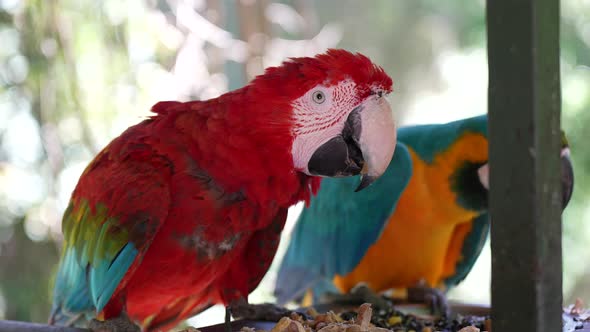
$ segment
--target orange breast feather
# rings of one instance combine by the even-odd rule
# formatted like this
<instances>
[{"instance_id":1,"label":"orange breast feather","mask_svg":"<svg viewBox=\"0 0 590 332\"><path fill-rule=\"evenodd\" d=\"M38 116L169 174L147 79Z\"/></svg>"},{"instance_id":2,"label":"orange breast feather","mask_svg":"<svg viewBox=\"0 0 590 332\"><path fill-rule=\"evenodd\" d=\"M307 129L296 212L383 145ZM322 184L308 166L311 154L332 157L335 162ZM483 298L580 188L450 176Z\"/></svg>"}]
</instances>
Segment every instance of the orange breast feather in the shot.
<instances>
[{"instance_id":1,"label":"orange breast feather","mask_svg":"<svg viewBox=\"0 0 590 332\"><path fill-rule=\"evenodd\" d=\"M381 291L391 288L405 288L413 286L422 279L432 286L439 286L444 278L453 274L456 264L460 257L462 243L471 228L471 220L476 216L475 212L466 209L457 204L456 193L452 190L450 178L455 170L465 161L487 161L487 140L483 135L467 132L445 151L438 154L430 165L423 160L410 148L413 165L413 174L407 187L401 197L395 210L378 241L370 247L360 264L350 273L344 276L335 276L334 283L341 291L346 292L360 282L365 282L374 290Z\"/></svg>"}]
</instances>

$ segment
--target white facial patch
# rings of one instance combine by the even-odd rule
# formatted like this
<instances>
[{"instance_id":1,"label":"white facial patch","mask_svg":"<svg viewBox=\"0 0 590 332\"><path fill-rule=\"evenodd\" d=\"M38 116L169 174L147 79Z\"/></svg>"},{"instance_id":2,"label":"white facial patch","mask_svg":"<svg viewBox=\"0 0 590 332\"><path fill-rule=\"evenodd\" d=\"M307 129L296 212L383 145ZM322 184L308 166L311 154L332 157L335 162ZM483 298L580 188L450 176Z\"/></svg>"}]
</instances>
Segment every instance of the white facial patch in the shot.
<instances>
[{"instance_id":1,"label":"white facial patch","mask_svg":"<svg viewBox=\"0 0 590 332\"><path fill-rule=\"evenodd\" d=\"M359 103L355 87L355 83L351 80L345 80L334 86L328 87L321 85L317 85L308 91L292 103L294 120L294 126L293 133L295 137L292 148L292 153L295 169L308 173L307 165L311 157L316 149L329 140L342 132L346 119L350 113Z\"/></svg>"}]
</instances>

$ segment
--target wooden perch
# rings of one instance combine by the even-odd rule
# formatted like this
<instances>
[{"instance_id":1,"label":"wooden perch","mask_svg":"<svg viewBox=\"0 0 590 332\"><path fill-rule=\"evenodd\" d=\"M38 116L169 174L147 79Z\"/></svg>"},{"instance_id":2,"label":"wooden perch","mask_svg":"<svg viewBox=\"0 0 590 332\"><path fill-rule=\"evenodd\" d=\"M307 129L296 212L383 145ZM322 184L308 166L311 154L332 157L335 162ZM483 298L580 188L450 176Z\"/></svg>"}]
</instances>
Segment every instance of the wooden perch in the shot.
<instances>
[{"instance_id":1,"label":"wooden perch","mask_svg":"<svg viewBox=\"0 0 590 332\"><path fill-rule=\"evenodd\" d=\"M89 332L89 330L85 329L57 326L35 323L16 321L4 320L0 320L0 332Z\"/></svg>"}]
</instances>

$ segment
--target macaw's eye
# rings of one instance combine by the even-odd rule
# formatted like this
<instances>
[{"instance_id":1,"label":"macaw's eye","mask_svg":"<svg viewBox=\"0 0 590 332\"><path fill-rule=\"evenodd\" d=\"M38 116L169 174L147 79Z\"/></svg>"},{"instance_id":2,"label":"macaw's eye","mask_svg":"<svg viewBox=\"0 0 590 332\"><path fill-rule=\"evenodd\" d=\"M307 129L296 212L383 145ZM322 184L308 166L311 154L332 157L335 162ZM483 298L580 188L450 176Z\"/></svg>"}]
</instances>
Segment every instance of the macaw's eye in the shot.
<instances>
[{"instance_id":1,"label":"macaw's eye","mask_svg":"<svg viewBox=\"0 0 590 332\"><path fill-rule=\"evenodd\" d=\"M369 93L372 95L377 95L379 98L383 96L383 94L384 94L382 90L373 90Z\"/></svg>"},{"instance_id":2,"label":"macaw's eye","mask_svg":"<svg viewBox=\"0 0 590 332\"><path fill-rule=\"evenodd\" d=\"M318 104L322 104L325 100L326 99L324 94L323 92L318 90L318 91L313 92L312 97L313 101Z\"/></svg>"}]
</instances>

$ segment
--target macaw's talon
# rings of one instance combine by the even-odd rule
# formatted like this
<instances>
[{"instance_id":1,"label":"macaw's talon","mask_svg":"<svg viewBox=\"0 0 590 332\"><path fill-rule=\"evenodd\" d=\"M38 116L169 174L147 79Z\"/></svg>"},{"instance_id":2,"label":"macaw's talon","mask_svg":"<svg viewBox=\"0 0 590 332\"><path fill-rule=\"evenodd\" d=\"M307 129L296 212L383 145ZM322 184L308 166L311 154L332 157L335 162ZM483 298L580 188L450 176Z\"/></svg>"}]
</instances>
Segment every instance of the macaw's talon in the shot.
<instances>
[{"instance_id":1,"label":"macaw's talon","mask_svg":"<svg viewBox=\"0 0 590 332\"><path fill-rule=\"evenodd\" d=\"M93 319L89 322L88 327L91 331L96 332L141 332L141 328L132 321L125 315L121 315L121 316L103 321Z\"/></svg>"},{"instance_id":2,"label":"macaw's talon","mask_svg":"<svg viewBox=\"0 0 590 332\"><path fill-rule=\"evenodd\" d=\"M393 307L393 303L372 290L366 284L359 284L351 289L348 294L325 293L322 297L322 302L341 304L350 304L359 305L365 303L371 303L374 309L388 309Z\"/></svg>"},{"instance_id":3,"label":"macaw's talon","mask_svg":"<svg viewBox=\"0 0 590 332\"><path fill-rule=\"evenodd\" d=\"M290 310L270 303L258 304L250 304L243 300L239 300L232 303L228 308L234 318L246 319L247 320L268 321L277 322L284 317L291 317L295 314L300 316L304 319L309 319L305 314Z\"/></svg>"},{"instance_id":4,"label":"macaw's talon","mask_svg":"<svg viewBox=\"0 0 590 332\"><path fill-rule=\"evenodd\" d=\"M426 285L416 285L418 286L407 288L407 301L411 303L424 303L429 305L432 314L439 314L444 317L450 317L450 311L447 299L445 294L441 290L434 288L429 287Z\"/></svg>"}]
</instances>

